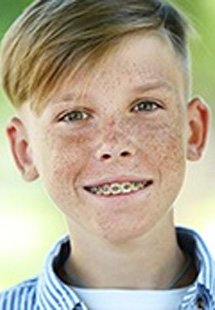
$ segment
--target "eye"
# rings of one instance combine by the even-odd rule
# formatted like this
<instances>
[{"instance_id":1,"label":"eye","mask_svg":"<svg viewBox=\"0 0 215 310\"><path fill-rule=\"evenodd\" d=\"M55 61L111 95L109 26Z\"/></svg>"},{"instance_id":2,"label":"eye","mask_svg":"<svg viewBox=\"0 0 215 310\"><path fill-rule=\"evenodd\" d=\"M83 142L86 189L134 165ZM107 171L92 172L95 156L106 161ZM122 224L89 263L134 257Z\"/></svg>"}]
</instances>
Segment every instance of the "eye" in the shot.
<instances>
[{"instance_id":1,"label":"eye","mask_svg":"<svg viewBox=\"0 0 215 310\"><path fill-rule=\"evenodd\" d=\"M70 122L85 120L89 118L90 117L86 112L82 111L72 111L70 112L65 114L61 117L60 117L59 121Z\"/></svg>"},{"instance_id":2,"label":"eye","mask_svg":"<svg viewBox=\"0 0 215 310\"><path fill-rule=\"evenodd\" d=\"M145 101L142 101L135 105L132 109L132 111L137 112L141 111L152 112L160 108L162 108L159 104L153 101L147 100L143 100Z\"/></svg>"}]
</instances>

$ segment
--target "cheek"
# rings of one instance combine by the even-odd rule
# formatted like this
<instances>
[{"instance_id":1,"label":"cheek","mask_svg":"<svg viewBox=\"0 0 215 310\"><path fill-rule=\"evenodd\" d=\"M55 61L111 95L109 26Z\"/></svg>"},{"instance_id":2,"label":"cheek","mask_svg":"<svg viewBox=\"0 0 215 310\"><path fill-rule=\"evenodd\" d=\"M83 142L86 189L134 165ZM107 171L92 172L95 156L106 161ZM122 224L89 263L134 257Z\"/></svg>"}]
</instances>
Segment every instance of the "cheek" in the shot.
<instances>
[{"instance_id":1,"label":"cheek","mask_svg":"<svg viewBox=\"0 0 215 310\"><path fill-rule=\"evenodd\" d=\"M170 206L180 190L184 179L186 160L185 141L183 120L173 119L170 121L166 120L162 122L155 122L156 124L151 123L139 126L139 133L136 129L136 136L135 140L139 147L140 156L145 159L145 164L149 167L149 171L155 174L159 188L160 198L160 202Z\"/></svg>"},{"instance_id":2,"label":"cheek","mask_svg":"<svg viewBox=\"0 0 215 310\"><path fill-rule=\"evenodd\" d=\"M183 127L183 122L177 121L173 119L172 121L166 122L158 127L152 128L149 142L148 147L151 151L150 155L151 166L157 170L157 174L159 178L159 186L158 197L160 197L158 207L158 209L162 209L172 205L180 190L184 179L185 169L186 164L185 139Z\"/></svg>"},{"instance_id":3,"label":"cheek","mask_svg":"<svg viewBox=\"0 0 215 310\"><path fill-rule=\"evenodd\" d=\"M172 166L174 170L174 164L177 168L177 164L185 160L185 145L184 140L185 138L183 132L184 132L182 122L178 120L173 120L171 121L165 120L159 122L153 121L155 122L150 121L150 123L146 122L139 122L134 125L135 130L133 130L132 140L138 147L139 151L147 155L148 160L150 161L152 165L158 166L162 168L166 166L168 167Z\"/></svg>"},{"instance_id":4,"label":"cheek","mask_svg":"<svg viewBox=\"0 0 215 310\"><path fill-rule=\"evenodd\" d=\"M56 135L48 135L41 143L41 149L43 150L40 154L40 174L44 187L51 198L62 212L66 214L70 214L71 204L78 205L77 196L77 184L80 179L80 175L87 163L89 154L87 141L83 137L77 138L73 137L64 137ZM76 208L72 208L72 211L75 215L78 220L79 214Z\"/></svg>"},{"instance_id":5,"label":"cheek","mask_svg":"<svg viewBox=\"0 0 215 310\"><path fill-rule=\"evenodd\" d=\"M40 147L38 148L40 152L37 157L39 157L40 174L44 180L48 183L53 183L52 185L60 186L62 184L68 184L68 182L74 181L82 168L86 164L89 152L87 140L84 136L64 135L54 133L50 134L48 131L44 138L40 142Z\"/></svg>"}]
</instances>

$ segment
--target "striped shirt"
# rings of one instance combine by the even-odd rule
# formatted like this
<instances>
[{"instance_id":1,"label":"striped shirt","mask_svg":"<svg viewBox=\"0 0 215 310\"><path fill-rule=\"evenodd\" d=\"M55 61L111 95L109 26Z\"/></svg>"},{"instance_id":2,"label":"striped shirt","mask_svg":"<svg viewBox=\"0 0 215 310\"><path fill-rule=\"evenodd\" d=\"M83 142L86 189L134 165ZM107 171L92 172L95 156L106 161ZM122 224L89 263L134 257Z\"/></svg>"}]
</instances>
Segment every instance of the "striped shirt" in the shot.
<instances>
[{"instance_id":1,"label":"striped shirt","mask_svg":"<svg viewBox=\"0 0 215 310\"><path fill-rule=\"evenodd\" d=\"M62 282L57 275L55 271L57 266L65 261L71 250L70 245L69 236L65 236L57 242L48 255L44 265L44 269L41 274L5 291L0 294L0 310L52 310L56 309L63 310L89 310L88 306L81 300L72 288ZM199 309L210 310L215 310L215 266L212 258L204 242L198 234L192 230L179 227L177 230L178 241L181 248L195 259L196 264L198 271L198 275L194 283L190 285L185 296L183 298L179 310L195 310Z\"/></svg>"}]
</instances>

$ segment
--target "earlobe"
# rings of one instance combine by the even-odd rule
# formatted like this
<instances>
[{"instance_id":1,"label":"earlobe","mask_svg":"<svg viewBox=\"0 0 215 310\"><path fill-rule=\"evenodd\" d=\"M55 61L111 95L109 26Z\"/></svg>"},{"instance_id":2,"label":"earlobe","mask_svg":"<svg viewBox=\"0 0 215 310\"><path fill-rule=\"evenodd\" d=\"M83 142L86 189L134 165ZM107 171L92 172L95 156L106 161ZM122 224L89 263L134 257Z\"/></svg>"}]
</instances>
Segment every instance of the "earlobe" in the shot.
<instances>
[{"instance_id":1,"label":"earlobe","mask_svg":"<svg viewBox=\"0 0 215 310\"><path fill-rule=\"evenodd\" d=\"M6 129L7 136L9 141L12 154L15 161L16 165L21 172L23 177L26 181L32 181L38 178L39 175L37 170L34 164L30 146L25 127L23 123L20 118L16 117L13 117L9 123Z\"/></svg>"},{"instance_id":2,"label":"earlobe","mask_svg":"<svg viewBox=\"0 0 215 310\"><path fill-rule=\"evenodd\" d=\"M188 107L188 127L189 132L188 136L187 159L194 161L198 160L202 155L203 150L204 150L207 139L208 132L209 118L209 111L207 105L200 98L196 97L189 102Z\"/></svg>"}]
</instances>

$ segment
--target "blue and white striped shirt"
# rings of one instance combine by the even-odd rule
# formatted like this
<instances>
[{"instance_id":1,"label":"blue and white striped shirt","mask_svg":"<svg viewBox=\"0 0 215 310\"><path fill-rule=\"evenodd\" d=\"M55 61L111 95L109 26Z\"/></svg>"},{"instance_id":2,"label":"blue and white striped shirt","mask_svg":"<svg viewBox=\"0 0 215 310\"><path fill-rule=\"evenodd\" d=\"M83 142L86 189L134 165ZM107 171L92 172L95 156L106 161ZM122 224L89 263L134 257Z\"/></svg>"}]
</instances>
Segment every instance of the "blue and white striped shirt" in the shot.
<instances>
[{"instance_id":1,"label":"blue and white striped shirt","mask_svg":"<svg viewBox=\"0 0 215 310\"><path fill-rule=\"evenodd\" d=\"M0 310L52 310L56 309L63 310L87 310L89 309L71 288L60 280L55 271L56 264L62 263L68 256L71 249L70 248L69 236L66 236L59 240L47 256L42 274L37 277L35 277L5 291L0 294ZM180 310L195 310L199 309L210 310L215 310L215 266L212 258L205 244L199 235L195 232L191 230L183 228L177 228L178 241L181 247L195 259L198 270L198 275L194 283L189 288L180 305Z\"/></svg>"}]
</instances>

